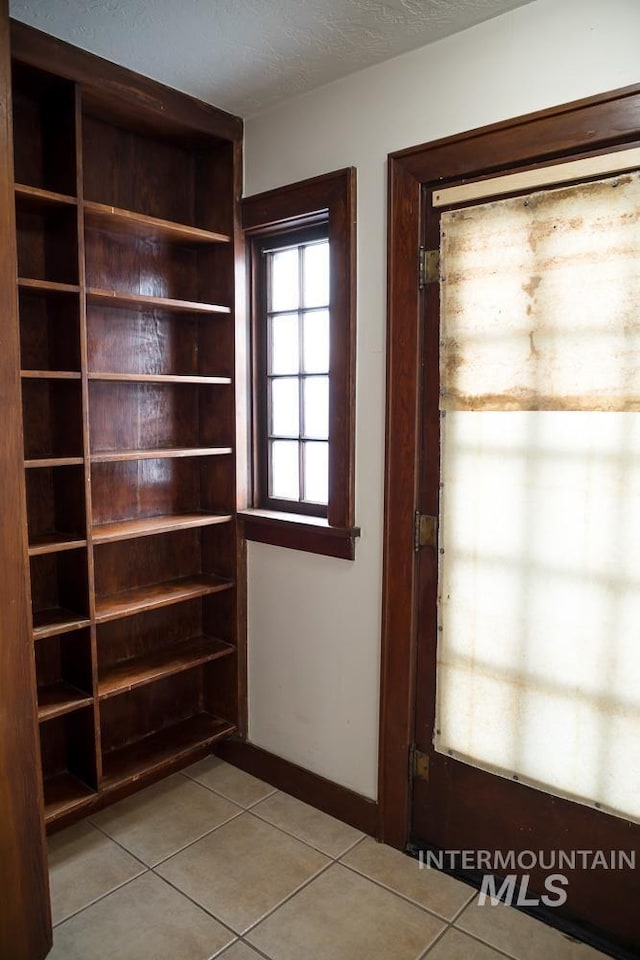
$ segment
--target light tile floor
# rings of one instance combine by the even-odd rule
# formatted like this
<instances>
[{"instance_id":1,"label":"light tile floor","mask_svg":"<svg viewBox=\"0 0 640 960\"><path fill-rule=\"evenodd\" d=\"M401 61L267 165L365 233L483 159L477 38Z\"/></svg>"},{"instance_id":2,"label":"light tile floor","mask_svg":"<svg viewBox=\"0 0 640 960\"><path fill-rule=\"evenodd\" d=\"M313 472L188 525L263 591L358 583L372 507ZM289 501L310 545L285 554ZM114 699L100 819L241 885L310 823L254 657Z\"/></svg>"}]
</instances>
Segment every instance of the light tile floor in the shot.
<instances>
[{"instance_id":1,"label":"light tile floor","mask_svg":"<svg viewBox=\"0 0 640 960\"><path fill-rule=\"evenodd\" d=\"M49 843L54 939L50 960L262 960L505 960L596 960L603 955L508 907L477 907L473 888L435 871L419 869L417 862L217 759L210 757L52 837Z\"/></svg>"}]
</instances>

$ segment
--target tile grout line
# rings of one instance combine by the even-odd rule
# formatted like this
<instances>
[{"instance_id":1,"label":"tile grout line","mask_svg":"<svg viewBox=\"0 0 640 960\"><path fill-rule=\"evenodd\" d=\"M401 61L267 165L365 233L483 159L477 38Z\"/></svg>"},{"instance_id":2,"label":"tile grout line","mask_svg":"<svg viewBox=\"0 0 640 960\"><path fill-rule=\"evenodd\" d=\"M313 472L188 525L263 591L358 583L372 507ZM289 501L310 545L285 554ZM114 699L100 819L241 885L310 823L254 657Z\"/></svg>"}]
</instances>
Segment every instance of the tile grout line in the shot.
<instances>
[{"instance_id":1,"label":"tile grout line","mask_svg":"<svg viewBox=\"0 0 640 960\"><path fill-rule=\"evenodd\" d=\"M236 804L246 811L274 795L276 793L285 791L279 791L278 788L272 788L268 785L271 789L268 793L254 801L246 806L234 799L214 788L190 775L185 770L179 771L178 775L182 776L188 780L201 786L220 797ZM241 768L233 768L238 770ZM249 773L247 776L251 776Z\"/></svg>"},{"instance_id":2,"label":"tile grout line","mask_svg":"<svg viewBox=\"0 0 640 960\"><path fill-rule=\"evenodd\" d=\"M264 958L264 960L273 960L275 959L264 952L264 951L248 941L243 938L245 937L240 937L239 942L246 946L249 949L255 952L259 957ZM224 960L224 957L221 959Z\"/></svg>"},{"instance_id":3,"label":"tile grout line","mask_svg":"<svg viewBox=\"0 0 640 960\"><path fill-rule=\"evenodd\" d=\"M330 860L323 867L301 884L280 902L263 915L246 929L240 936L244 938L247 934L251 933L263 922L268 919L287 903L303 890L325 873L333 866L335 865L336 861Z\"/></svg>"},{"instance_id":4,"label":"tile grout line","mask_svg":"<svg viewBox=\"0 0 640 960\"><path fill-rule=\"evenodd\" d=\"M346 856L359 843L366 839L366 834L359 838L345 849L336 855L331 854L320 847L315 845L296 834L290 832L283 827L263 817L256 813L254 807L245 811L253 816L261 822L273 827L283 833L283 834L304 844L311 849L322 854L335 862L339 862L340 858Z\"/></svg>"},{"instance_id":5,"label":"tile grout line","mask_svg":"<svg viewBox=\"0 0 640 960\"><path fill-rule=\"evenodd\" d=\"M53 930L63 925L69 921L75 918L98 903L105 899L113 893L122 889L147 873L151 872L149 867L145 870L133 877L114 887L105 893L97 897L89 903L65 917L65 918L52 925Z\"/></svg>"},{"instance_id":6,"label":"tile grout line","mask_svg":"<svg viewBox=\"0 0 640 960\"><path fill-rule=\"evenodd\" d=\"M149 867L152 871L165 864L175 856L184 852L197 843L208 837L221 828L240 818L246 811L240 809L238 813L235 813L230 817L191 841L159 860Z\"/></svg>"},{"instance_id":7,"label":"tile grout line","mask_svg":"<svg viewBox=\"0 0 640 960\"><path fill-rule=\"evenodd\" d=\"M436 938L427 948L418 960L424 960L435 947L446 935L451 929L458 930L459 928L454 927L454 923L464 912L475 897L475 890L473 890L470 895L468 900L464 902L460 908L456 911L451 919L447 921L446 925ZM439 873L442 871L436 871Z\"/></svg>"},{"instance_id":8,"label":"tile grout line","mask_svg":"<svg viewBox=\"0 0 640 960\"><path fill-rule=\"evenodd\" d=\"M151 868L150 872L157 878L165 883L181 896L218 923L226 930L237 940L241 935L231 927L217 915L197 901L190 895L178 887L170 880L158 874ZM225 945L221 950L229 949L235 941L231 941L230 943Z\"/></svg>"},{"instance_id":9,"label":"tile grout line","mask_svg":"<svg viewBox=\"0 0 640 960\"><path fill-rule=\"evenodd\" d=\"M486 940L484 940L478 935L459 927L452 923L451 925L454 930L491 949L508 960L522 960L522 958L518 958L492 943Z\"/></svg>"},{"instance_id":10,"label":"tile grout line","mask_svg":"<svg viewBox=\"0 0 640 960\"><path fill-rule=\"evenodd\" d=\"M388 886L382 882L362 872L355 867L339 860L336 862L358 876L371 882L388 892L398 897L407 903L418 908L433 917L448 925L452 924L454 921L437 913L432 909L414 900L408 896ZM466 901L460 911L464 910L470 901ZM457 919L458 912L453 919Z\"/></svg>"},{"instance_id":11,"label":"tile grout line","mask_svg":"<svg viewBox=\"0 0 640 960\"><path fill-rule=\"evenodd\" d=\"M284 898L244 929L242 933L235 930L210 909L204 906L170 880L160 874L156 874L154 868L150 868L153 874L168 884L179 893L218 922L232 933L237 938L243 938L276 911L334 865L334 861L330 861L319 870L303 882Z\"/></svg>"},{"instance_id":12,"label":"tile grout line","mask_svg":"<svg viewBox=\"0 0 640 960\"><path fill-rule=\"evenodd\" d=\"M416 959L419 960L425 960L428 956L431 951L445 936L448 932L451 927L451 923L447 923L443 928L426 948L424 952Z\"/></svg>"},{"instance_id":13,"label":"tile grout line","mask_svg":"<svg viewBox=\"0 0 640 960\"><path fill-rule=\"evenodd\" d=\"M147 870L152 868L139 857L127 848L119 841L111 836L101 827L90 821L86 821L92 824L90 825L102 835L113 843L143 866Z\"/></svg>"}]
</instances>

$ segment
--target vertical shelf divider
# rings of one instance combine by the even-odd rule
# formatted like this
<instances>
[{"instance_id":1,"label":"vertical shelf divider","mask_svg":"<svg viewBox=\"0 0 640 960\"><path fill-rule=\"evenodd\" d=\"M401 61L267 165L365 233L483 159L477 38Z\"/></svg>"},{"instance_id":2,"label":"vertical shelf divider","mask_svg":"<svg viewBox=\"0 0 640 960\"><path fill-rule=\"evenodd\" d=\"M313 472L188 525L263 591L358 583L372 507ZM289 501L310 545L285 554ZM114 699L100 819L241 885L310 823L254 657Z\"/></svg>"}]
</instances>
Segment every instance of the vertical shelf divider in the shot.
<instances>
[{"instance_id":1,"label":"vertical shelf divider","mask_svg":"<svg viewBox=\"0 0 640 960\"><path fill-rule=\"evenodd\" d=\"M89 405L87 299L84 210L84 168L82 119L82 93L80 85L75 83L75 116L76 184L78 228L78 274L80 290L80 344L84 469L88 576L92 677L96 786L99 791L102 778L102 758L100 728L100 716L98 696L98 659L95 611L95 573L92 534L92 504Z\"/></svg>"}]
</instances>

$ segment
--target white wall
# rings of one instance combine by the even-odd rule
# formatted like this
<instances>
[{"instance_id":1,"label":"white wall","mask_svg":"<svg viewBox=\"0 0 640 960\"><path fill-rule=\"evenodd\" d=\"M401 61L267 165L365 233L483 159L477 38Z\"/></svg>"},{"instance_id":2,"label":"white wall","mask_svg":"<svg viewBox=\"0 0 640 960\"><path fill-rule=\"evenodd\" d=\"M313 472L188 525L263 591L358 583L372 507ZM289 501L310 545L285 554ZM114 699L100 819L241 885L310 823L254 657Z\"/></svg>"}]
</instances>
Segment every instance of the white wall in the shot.
<instances>
[{"instance_id":1,"label":"white wall","mask_svg":"<svg viewBox=\"0 0 640 960\"><path fill-rule=\"evenodd\" d=\"M640 0L540 0L453 37L356 74L286 103L246 122L246 195L350 165L358 169L358 260L357 515L363 532L354 564L258 544L249 544L249 669L250 739L256 744L369 797L376 797L381 600L385 376L386 156L391 151L639 81Z\"/></svg>"}]
</instances>

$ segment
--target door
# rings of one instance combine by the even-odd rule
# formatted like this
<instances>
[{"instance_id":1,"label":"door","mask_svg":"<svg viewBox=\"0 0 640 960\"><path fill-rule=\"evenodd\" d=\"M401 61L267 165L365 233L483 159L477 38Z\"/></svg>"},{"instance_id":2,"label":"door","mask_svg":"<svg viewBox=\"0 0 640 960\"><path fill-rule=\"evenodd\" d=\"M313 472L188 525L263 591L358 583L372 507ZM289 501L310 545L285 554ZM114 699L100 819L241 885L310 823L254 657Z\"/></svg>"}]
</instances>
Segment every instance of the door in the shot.
<instances>
[{"instance_id":1,"label":"door","mask_svg":"<svg viewBox=\"0 0 640 960\"><path fill-rule=\"evenodd\" d=\"M445 852L435 863L486 876L483 890L491 895L507 880L504 894L528 907L542 906L636 948L640 945L637 872L631 866L640 856L638 730L640 707L634 604L640 572L637 463L640 459L640 415L636 395L640 361L635 348L638 289L634 267L640 235L637 217L640 182L637 172L596 178L593 167L588 180L576 179L578 168L567 173L567 186L532 188L504 177L487 199L470 191L424 190L424 247L441 252L439 274L423 277L422 455L419 486L420 512L439 518L439 537L419 550L415 745L424 762L414 765L411 841Z\"/></svg>"},{"instance_id":2,"label":"door","mask_svg":"<svg viewBox=\"0 0 640 960\"><path fill-rule=\"evenodd\" d=\"M0 581L0 892L0 957L15 960L40 960L48 953L52 940L37 737L34 666L29 623L26 560L26 513L22 480L23 464L16 285L16 265L10 89L9 26L7 0L0 0L0 115L3 157L0 166L0 407L2 415L2 439L0 445L0 542L3 560Z\"/></svg>"}]
</instances>

